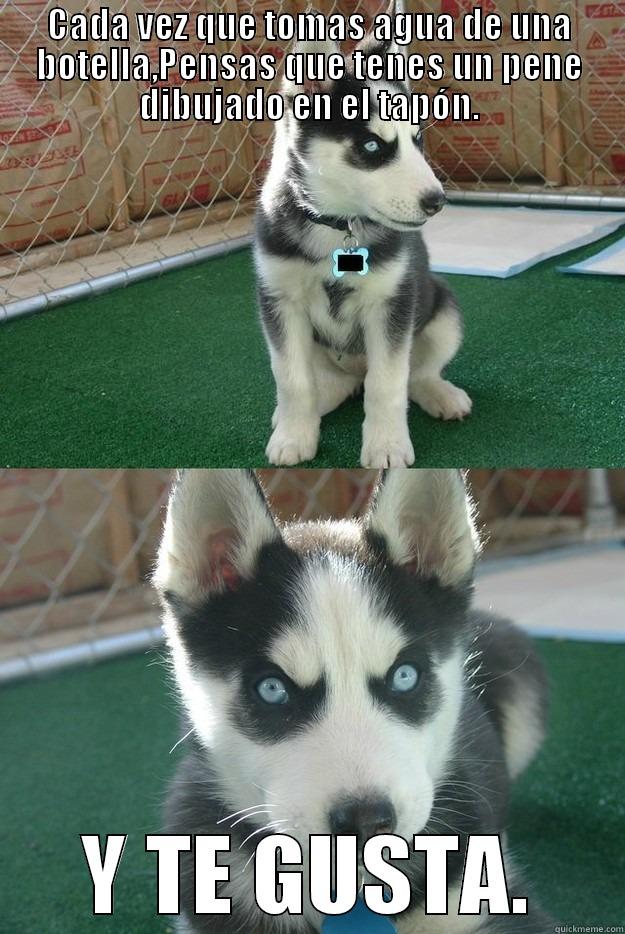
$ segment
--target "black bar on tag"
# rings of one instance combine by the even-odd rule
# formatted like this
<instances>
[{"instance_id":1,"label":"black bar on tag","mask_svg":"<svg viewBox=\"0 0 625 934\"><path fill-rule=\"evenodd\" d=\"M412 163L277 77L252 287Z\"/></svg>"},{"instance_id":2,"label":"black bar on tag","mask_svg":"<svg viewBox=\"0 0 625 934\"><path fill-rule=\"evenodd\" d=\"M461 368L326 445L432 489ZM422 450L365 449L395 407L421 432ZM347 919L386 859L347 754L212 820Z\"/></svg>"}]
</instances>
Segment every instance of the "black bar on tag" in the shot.
<instances>
[{"instance_id":1,"label":"black bar on tag","mask_svg":"<svg viewBox=\"0 0 625 934\"><path fill-rule=\"evenodd\" d=\"M364 260L362 255L358 253L350 253L349 252L339 254L337 258L337 267L340 272L362 272L364 265Z\"/></svg>"}]
</instances>

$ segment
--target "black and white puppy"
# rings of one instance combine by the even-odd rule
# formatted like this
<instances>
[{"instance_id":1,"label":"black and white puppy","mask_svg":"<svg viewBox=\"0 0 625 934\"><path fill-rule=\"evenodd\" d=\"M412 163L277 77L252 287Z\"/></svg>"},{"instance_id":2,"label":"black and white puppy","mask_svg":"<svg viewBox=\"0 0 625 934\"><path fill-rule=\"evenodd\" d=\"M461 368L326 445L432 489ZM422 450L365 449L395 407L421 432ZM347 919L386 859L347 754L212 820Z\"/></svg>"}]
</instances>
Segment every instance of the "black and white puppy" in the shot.
<instances>
[{"instance_id":1,"label":"black and white puppy","mask_svg":"<svg viewBox=\"0 0 625 934\"><path fill-rule=\"evenodd\" d=\"M379 89L407 92L406 86L382 81L368 83L372 117L368 119L342 120L339 101L348 93L361 93L362 85L351 75L315 88L332 96L332 120L295 119L289 101L304 88L285 81L286 115L277 125L270 170L263 186L257 216L255 251L260 312L278 395L272 434L265 453L271 463L289 466L316 456L321 418L364 385L364 419L361 458L363 467L410 466L415 458L406 421L409 398L437 419L461 419L470 414L472 402L466 393L441 377L443 369L459 349L462 336L461 315L456 300L445 284L430 273L427 253L419 228L445 204L444 190L424 158L422 132L408 121L382 121L376 108ZM343 246L350 226L359 244L369 250L367 275L349 272L337 279L333 271L333 252ZM328 42L300 44L295 51L331 54L339 47ZM390 49L368 37L361 46L365 52L387 53Z\"/></svg>"},{"instance_id":2,"label":"black and white puppy","mask_svg":"<svg viewBox=\"0 0 625 934\"><path fill-rule=\"evenodd\" d=\"M310 834L357 833L362 839L383 826L410 841L413 834L458 834L461 849L449 855L449 916L427 916L424 911L424 865L421 853L409 858L412 907L394 920L399 934L552 934L553 926L529 898L529 915L494 916L458 914L458 900L469 834L501 834L505 843L510 783L525 769L541 744L545 727L546 685L541 665L527 637L511 624L471 610L471 580L477 545L470 504L458 471L395 469L382 476L363 520L277 524L254 475L244 471L188 471L181 476L171 498L155 577L165 610L165 626L179 692L190 726L189 750L169 794L167 831L176 834L231 834L230 879L218 893L232 898L233 916L194 915L194 870L191 854L182 854L182 932L272 934L320 931L322 919L304 895L304 915L264 916L254 901L254 849L263 835L286 832L300 842L306 865ZM513 893L527 895L506 854L507 881Z\"/></svg>"}]
</instances>

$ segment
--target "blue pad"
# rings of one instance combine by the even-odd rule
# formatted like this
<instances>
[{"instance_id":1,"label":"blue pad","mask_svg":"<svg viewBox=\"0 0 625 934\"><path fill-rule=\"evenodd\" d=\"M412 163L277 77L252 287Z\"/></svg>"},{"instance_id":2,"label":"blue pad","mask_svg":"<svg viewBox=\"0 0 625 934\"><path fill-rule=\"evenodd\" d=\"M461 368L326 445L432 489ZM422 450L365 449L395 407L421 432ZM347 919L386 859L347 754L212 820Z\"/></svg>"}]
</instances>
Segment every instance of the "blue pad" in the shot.
<instances>
[{"instance_id":1,"label":"blue pad","mask_svg":"<svg viewBox=\"0 0 625 934\"><path fill-rule=\"evenodd\" d=\"M322 934L395 934L396 930L395 926L388 917L376 914L367 907L363 900L359 898L353 909L346 914L326 917L321 928Z\"/></svg>"},{"instance_id":2,"label":"blue pad","mask_svg":"<svg viewBox=\"0 0 625 934\"><path fill-rule=\"evenodd\" d=\"M612 232L625 222L625 212L538 209L534 207L493 207L450 204L440 214L428 221L424 228L424 237L433 271L505 278L515 275L541 261L594 242Z\"/></svg>"},{"instance_id":3,"label":"blue pad","mask_svg":"<svg viewBox=\"0 0 625 934\"><path fill-rule=\"evenodd\" d=\"M576 273L625 276L625 237L591 257L567 267L558 267L559 271L566 273Z\"/></svg>"}]
</instances>

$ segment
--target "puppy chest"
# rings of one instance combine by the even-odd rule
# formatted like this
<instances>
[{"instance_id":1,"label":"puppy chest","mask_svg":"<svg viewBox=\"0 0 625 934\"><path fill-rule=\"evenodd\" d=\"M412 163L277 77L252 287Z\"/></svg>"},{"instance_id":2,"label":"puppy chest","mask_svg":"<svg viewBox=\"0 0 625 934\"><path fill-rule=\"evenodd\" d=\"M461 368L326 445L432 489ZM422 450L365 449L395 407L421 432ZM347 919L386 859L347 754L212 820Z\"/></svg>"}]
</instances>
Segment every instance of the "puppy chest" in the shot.
<instances>
[{"instance_id":1,"label":"puppy chest","mask_svg":"<svg viewBox=\"0 0 625 934\"><path fill-rule=\"evenodd\" d=\"M381 321L400 290L406 274L406 257L400 257L376 269L370 267L367 274L348 273L339 279L332 275L332 257L328 256L313 263L297 260L278 260L272 257L265 257L261 269L263 282L272 296L278 313L287 320L293 315L306 314L310 319L317 341L340 352L360 353L364 351L364 331L367 320Z\"/></svg>"},{"instance_id":2,"label":"puppy chest","mask_svg":"<svg viewBox=\"0 0 625 934\"><path fill-rule=\"evenodd\" d=\"M341 349L348 349L350 344L360 342L362 331L368 316L373 315L377 317L384 314L384 310L392 299L397 288L395 281L381 275L370 272L366 275L348 274L340 278L335 278L324 269L309 297L308 311L315 329L319 336ZM351 348L352 352L363 352L355 348Z\"/></svg>"}]
</instances>

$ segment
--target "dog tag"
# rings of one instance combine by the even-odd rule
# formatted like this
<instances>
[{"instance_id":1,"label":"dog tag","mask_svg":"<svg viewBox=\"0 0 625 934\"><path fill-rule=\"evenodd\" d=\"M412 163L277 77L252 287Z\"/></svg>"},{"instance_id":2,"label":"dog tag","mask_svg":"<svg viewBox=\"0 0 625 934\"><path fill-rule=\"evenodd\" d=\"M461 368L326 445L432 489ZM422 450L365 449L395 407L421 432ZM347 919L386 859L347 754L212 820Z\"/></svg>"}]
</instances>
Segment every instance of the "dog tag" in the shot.
<instances>
[{"instance_id":1,"label":"dog tag","mask_svg":"<svg viewBox=\"0 0 625 934\"><path fill-rule=\"evenodd\" d=\"M396 927L388 917L377 914L369 909L360 897L353 909L346 914L326 917L321 928L322 934L396 934Z\"/></svg>"},{"instance_id":2,"label":"dog tag","mask_svg":"<svg viewBox=\"0 0 625 934\"><path fill-rule=\"evenodd\" d=\"M367 274L369 270L368 263L368 249L363 247L353 247L355 248L337 249L333 252L333 275L337 278L341 278L347 273L356 273L361 276Z\"/></svg>"}]
</instances>

